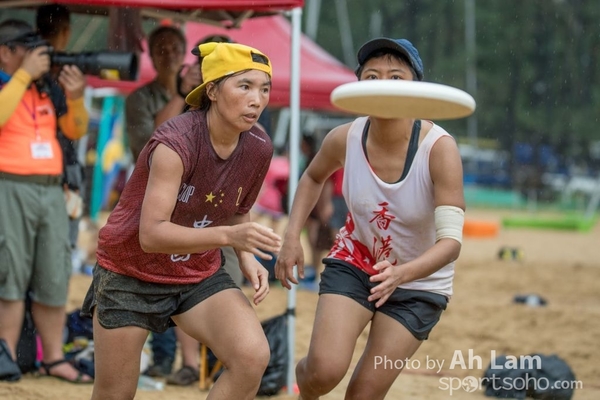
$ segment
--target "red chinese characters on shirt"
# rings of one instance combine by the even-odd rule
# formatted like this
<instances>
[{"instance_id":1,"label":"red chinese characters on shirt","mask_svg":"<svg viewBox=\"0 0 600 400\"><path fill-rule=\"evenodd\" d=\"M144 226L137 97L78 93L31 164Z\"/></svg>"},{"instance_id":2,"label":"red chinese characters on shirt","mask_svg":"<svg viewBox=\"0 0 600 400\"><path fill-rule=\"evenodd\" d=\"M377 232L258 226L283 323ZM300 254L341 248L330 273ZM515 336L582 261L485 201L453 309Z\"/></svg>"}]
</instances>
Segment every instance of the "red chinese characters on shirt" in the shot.
<instances>
[{"instance_id":1,"label":"red chinese characters on shirt","mask_svg":"<svg viewBox=\"0 0 600 400\"><path fill-rule=\"evenodd\" d=\"M395 219L394 215L388 214L388 210L387 208L388 204L387 202L383 202L378 205L382 208L378 211L374 211L375 216L369 222L371 223L375 221L379 229L387 230L389 226L391 221Z\"/></svg>"},{"instance_id":2,"label":"red chinese characters on shirt","mask_svg":"<svg viewBox=\"0 0 600 400\"><path fill-rule=\"evenodd\" d=\"M353 264L371 275L377 274L373 267L377 262L388 258L393 250L391 235L386 235L373 236L371 250L354 236L355 224L351 214L349 212L345 225L340 231L328 257L333 257ZM375 216L368 223L375 224L378 231L387 231L391 222L397 218L389 213L387 201L379 204L380 209L372 212ZM398 261L394 260L391 264L396 265Z\"/></svg>"},{"instance_id":3,"label":"red chinese characters on shirt","mask_svg":"<svg viewBox=\"0 0 600 400\"><path fill-rule=\"evenodd\" d=\"M376 260L379 260L383 258L386 259L389 257L392 250L391 243L392 239L389 235L385 238L380 236L379 241L375 236L373 239L373 247L372 252L374 255ZM392 265L396 265L397 261L396 259ZM380 247L376 247L379 245L380 243Z\"/></svg>"},{"instance_id":4,"label":"red chinese characters on shirt","mask_svg":"<svg viewBox=\"0 0 600 400\"><path fill-rule=\"evenodd\" d=\"M390 255L393 249L392 244L392 239L390 235L386 237L373 237L373 244L372 253L376 260L387 259ZM385 202L377 204L381 207L379 211L374 211L375 216L368 222L372 223L375 222L379 230L387 231L392 220L396 219L396 217L390 214L387 207L389 203ZM396 265L398 260L394 260L391 264Z\"/></svg>"}]
</instances>

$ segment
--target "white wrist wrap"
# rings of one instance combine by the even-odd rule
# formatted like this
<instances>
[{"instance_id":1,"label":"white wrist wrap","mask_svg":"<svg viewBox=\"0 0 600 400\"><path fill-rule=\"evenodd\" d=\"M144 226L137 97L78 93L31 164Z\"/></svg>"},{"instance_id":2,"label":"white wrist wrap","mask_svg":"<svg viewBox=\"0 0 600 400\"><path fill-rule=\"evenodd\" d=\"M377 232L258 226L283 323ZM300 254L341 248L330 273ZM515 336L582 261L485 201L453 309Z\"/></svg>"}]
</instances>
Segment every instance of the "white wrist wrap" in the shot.
<instances>
[{"instance_id":1,"label":"white wrist wrap","mask_svg":"<svg viewBox=\"0 0 600 400\"><path fill-rule=\"evenodd\" d=\"M450 238L455 240L462 244L462 236L464 221L464 211L458 207L452 206L447 206L439 206L435 208L436 242L443 238Z\"/></svg>"}]
</instances>

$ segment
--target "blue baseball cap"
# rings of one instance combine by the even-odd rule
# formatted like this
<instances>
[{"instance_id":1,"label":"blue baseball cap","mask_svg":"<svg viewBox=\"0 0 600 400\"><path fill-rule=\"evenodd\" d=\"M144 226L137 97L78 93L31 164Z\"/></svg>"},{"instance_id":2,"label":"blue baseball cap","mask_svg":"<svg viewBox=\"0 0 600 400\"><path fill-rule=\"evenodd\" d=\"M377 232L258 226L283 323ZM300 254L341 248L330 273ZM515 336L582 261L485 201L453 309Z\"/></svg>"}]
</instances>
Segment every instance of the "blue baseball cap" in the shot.
<instances>
[{"instance_id":1,"label":"blue baseball cap","mask_svg":"<svg viewBox=\"0 0 600 400\"><path fill-rule=\"evenodd\" d=\"M359 50L357 54L357 58L359 65L363 65L370 57L373 52L386 49L393 50L398 52L406 56L415 72L419 81L423 81L423 64L418 52L411 42L406 39L393 39L382 37L373 39L365 43Z\"/></svg>"}]
</instances>

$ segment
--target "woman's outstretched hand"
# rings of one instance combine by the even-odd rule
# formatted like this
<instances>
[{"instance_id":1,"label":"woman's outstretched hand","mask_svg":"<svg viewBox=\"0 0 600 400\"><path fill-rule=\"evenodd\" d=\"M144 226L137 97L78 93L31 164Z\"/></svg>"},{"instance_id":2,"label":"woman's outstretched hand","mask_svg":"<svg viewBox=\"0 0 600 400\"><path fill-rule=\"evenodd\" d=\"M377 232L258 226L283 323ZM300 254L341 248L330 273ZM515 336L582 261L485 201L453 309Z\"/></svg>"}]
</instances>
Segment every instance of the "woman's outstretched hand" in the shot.
<instances>
[{"instance_id":1,"label":"woman's outstretched hand","mask_svg":"<svg viewBox=\"0 0 600 400\"><path fill-rule=\"evenodd\" d=\"M275 269L275 275L276 279L280 280L281 284L288 289L291 289L290 282L296 284L300 283L294 275L294 266L297 265L298 269L298 274L300 278L304 278L304 254L302 246L299 239L297 240L291 240L287 239L282 247L276 262Z\"/></svg>"},{"instance_id":2,"label":"woman's outstretched hand","mask_svg":"<svg viewBox=\"0 0 600 400\"><path fill-rule=\"evenodd\" d=\"M261 265L253 256L249 256L244 261L240 260L240 268L244 276L251 284L255 291L253 298L253 302L256 306L263 300L265 299L269 292L269 287L268 270Z\"/></svg>"},{"instance_id":3,"label":"woman's outstretched hand","mask_svg":"<svg viewBox=\"0 0 600 400\"><path fill-rule=\"evenodd\" d=\"M236 249L249 252L265 260L271 260L273 256L265 252L279 253L281 247L282 241L280 236L274 233L272 229L254 222L249 222L231 226L231 230L229 234L229 238L230 246Z\"/></svg>"}]
</instances>

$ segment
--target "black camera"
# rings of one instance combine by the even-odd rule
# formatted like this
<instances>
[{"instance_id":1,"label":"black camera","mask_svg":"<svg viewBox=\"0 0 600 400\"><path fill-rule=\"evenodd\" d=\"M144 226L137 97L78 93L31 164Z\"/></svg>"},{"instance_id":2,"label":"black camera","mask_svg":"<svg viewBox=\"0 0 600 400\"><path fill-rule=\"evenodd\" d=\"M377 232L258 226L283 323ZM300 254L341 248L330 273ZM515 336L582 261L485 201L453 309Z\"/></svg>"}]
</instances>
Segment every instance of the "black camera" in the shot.
<instances>
[{"instance_id":1,"label":"black camera","mask_svg":"<svg viewBox=\"0 0 600 400\"><path fill-rule=\"evenodd\" d=\"M52 66L75 65L81 70L83 74L97 76L104 79L115 80L133 81L137 80L138 74L138 58L136 53L130 52L117 52L113 51L95 52L72 53L54 52L53 48L38 34L30 33L12 40L13 43L22 45L30 49L42 46L48 46L48 52Z\"/></svg>"},{"instance_id":2,"label":"black camera","mask_svg":"<svg viewBox=\"0 0 600 400\"><path fill-rule=\"evenodd\" d=\"M66 53L49 51L50 60L52 66L75 65L81 70L83 74L97 76L104 79L115 80L133 81L137 80L138 72L138 63L137 54L130 52L111 52L109 51L103 52Z\"/></svg>"}]
</instances>

